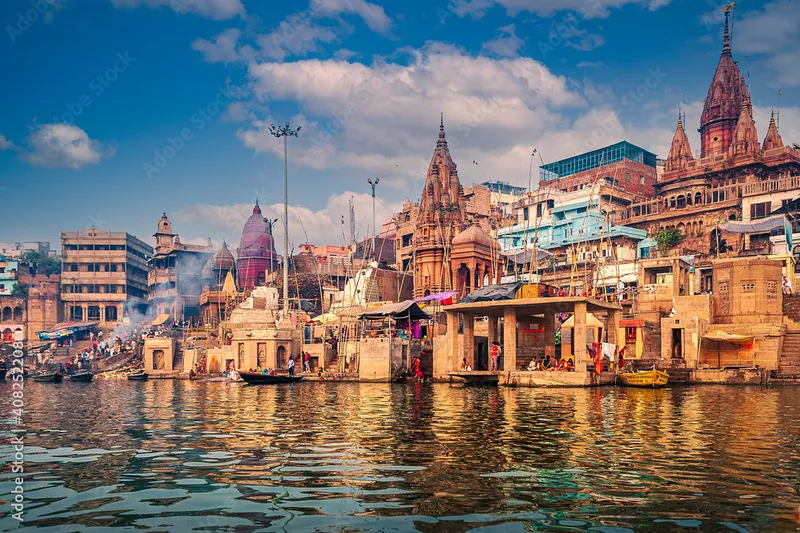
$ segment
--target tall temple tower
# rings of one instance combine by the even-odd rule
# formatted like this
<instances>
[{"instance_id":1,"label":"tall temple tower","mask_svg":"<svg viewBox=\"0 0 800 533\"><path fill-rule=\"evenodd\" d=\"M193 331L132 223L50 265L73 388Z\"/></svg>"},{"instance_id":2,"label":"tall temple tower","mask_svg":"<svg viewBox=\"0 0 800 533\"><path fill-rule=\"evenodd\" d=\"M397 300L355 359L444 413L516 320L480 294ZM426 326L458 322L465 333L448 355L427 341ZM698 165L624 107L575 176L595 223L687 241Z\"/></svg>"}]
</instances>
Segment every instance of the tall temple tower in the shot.
<instances>
[{"instance_id":1,"label":"tall temple tower","mask_svg":"<svg viewBox=\"0 0 800 533\"><path fill-rule=\"evenodd\" d=\"M725 8L725 21L723 47L719 63L712 79L702 113L699 131L701 136L701 158L718 155L726 154L733 141L742 110L743 103L751 99L743 77L737 64L732 57L729 18L733 8L732 4Z\"/></svg>"},{"instance_id":2,"label":"tall temple tower","mask_svg":"<svg viewBox=\"0 0 800 533\"><path fill-rule=\"evenodd\" d=\"M452 242L455 235L461 232L465 227L466 203L463 188L459 181L457 167L451 157L446 139L442 115L440 121L439 137L430 163L422 193L416 220L414 269L415 279L415 295L451 290L454 286L450 263Z\"/></svg>"},{"instance_id":3,"label":"tall temple tower","mask_svg":"<svg viewBox=\"0 0 800 533\"><path fill-rule=\"evenodd\" d=\"M237 273L237 286L244 289L251 289L264 283L267 272L275 271L278 265L279 257L275 250L274 240L272 234L272 223L264 218L260 207L256 201L252 214L245 223L237 253L236 269Z\"/></svg>"}]
</instances>

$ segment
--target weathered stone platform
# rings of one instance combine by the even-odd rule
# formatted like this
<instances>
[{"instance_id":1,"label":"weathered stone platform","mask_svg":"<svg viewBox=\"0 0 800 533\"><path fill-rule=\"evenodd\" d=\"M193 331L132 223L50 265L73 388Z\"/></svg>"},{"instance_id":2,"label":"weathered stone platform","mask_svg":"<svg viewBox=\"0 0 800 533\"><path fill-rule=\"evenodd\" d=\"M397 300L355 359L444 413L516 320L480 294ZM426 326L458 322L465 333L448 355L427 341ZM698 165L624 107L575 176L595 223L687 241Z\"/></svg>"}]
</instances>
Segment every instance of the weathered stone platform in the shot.
<instances>
[{"instance_id":1,"label":"weathered stone platform","mask_svg":"<svg viewBox=\"0 0 800 533\"><path fill-rule=\"evenodd\" d=\"M590 387L610 385L615 384L615 372L603 372L599 374L592 372L538 371L518 371L516 372L505 372L501 374L500 384L505 386L518 387Z\"/></svg>"}]
</instances>

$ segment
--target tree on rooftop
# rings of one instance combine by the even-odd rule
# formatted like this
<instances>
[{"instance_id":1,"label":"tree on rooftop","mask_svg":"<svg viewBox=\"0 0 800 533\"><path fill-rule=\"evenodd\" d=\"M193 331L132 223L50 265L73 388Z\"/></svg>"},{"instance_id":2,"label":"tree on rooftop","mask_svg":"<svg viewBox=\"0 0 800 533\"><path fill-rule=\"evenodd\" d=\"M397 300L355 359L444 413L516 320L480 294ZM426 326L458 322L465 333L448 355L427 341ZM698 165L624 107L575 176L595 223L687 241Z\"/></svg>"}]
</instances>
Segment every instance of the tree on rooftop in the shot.
<instances>
[{"instance_id":1,"label":"tree on rooftop","mask_svg":"<svg viewBox=\"0 0 800 533\"><path fill-rule=\"evenodd\" d=\"M677 229L662 229L653 235L653 239L655 240L660 251L665 251L678 245L683 239L683 235L681 231Z\"/></svg>"},{"instance_id":2,"label":"tree on rooftop","mask_svg":"<svg viewBox=\"0 0 800 533\"><path fill-rule=\"evenodd\" d=\"M33 265L37 272L42 272L49 278L52 274L57 274L61 272L61 260L56 257L52 257L35 250L27 250L20 255L20 260L26 263Z\"/></svg>"},{"instance_id":3,"label":"tree on rooftop","mask_svg":"<svg viewBox=\"0 0 800 533\"><path fill-rule=\"evenodd\" d=\"M21 298L28 298L29 289L28 285L24 283L16 282L11 292L11 296Z\"/></svg>"}]
</instances>

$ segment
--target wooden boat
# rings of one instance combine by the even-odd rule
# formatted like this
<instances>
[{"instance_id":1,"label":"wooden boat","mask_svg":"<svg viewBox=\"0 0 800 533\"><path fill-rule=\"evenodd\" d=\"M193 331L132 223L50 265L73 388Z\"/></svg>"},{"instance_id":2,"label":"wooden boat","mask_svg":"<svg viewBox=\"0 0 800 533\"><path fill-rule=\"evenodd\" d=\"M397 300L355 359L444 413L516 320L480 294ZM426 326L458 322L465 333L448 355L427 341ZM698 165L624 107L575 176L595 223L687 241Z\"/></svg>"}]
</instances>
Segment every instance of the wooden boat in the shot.
<instances>
[{"instance_id":1,"label":"wooden boat","mask_svg":"<svg viewBox=\"0 0 800 533\"><path fill-rule=\"evenodd\" d=\"M255 372L240 372L239 374L243 380L249 384L274 384L295 383L302 380L304 376L273 375L263 374Z\"/></svg>"},{"instance_id":2,"label":"wooden boat","mask_svg":"<svg viewBox=\"0 0 800 533\"><path fill-rule=\"evenodd\" d=\"M87 383L91 382L94 376L93 372L87 371L82 371L84 372L79 372L68 376L70 381L75 382Z\"/></svg>"},{"instance_id":3,"label":"wooden boat","mask_svg":"<svg viewBox=\"0 0 800 533\"><path fill-rule=\"evenodd\" d=\"M617 376L623 385L635 387L649 387L651 388L662 387L666 385L670 375L665 371L661 371L653 369L635 372L622 373Z\"/></svg>"},{"instance_id":4,"label":"wooden boat","mask_svg":"<svg viewBox=\"0 0 800 533\"><path fill-rule=\"evenodd\" d=\"M0 361L0 380L4 380L6 376L8 370L5 361Z\"/></svg>"},{"instance_id":5,"label":"wooden boat","mask_svg":"<svg viewBox=\"0 0 800 533\"><path fill-rule=\"evenodd\" d=\"M49 374L41 374L33 376L33 382L54 383L61 383L63 378L62 374L58 373L53 373Z\"/></svg>"},{"instance_id":6,"label":"wooden boat","mask_svg":"<svg viewBox=\"0 0 800 533\"><path fill-rule=\"evenodd\" d=\"M149 376L148 375L147 373L143 372L138 372L136 373L128 374L127 377L128 380L141 381L147 380Z\"/></svg>"}]
</instances>

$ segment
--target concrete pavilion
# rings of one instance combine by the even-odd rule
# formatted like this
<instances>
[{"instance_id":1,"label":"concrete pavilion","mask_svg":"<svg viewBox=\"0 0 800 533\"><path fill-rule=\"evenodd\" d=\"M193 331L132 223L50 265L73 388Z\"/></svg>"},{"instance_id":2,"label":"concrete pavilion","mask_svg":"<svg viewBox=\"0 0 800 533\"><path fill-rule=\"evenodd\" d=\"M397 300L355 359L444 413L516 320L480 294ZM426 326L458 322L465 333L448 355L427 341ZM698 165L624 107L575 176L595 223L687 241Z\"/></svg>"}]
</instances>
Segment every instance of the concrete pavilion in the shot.
<instances>
[{"instance_id":1,"label":"concrete pavilion","mask_svg":"<svg viewBox=\"0 0 800 533\"><path fill-rule=\"evenodd\" d=\"M519 332L518 324L543 324L544 355L555 356L556 315L562 313L574 314L573 339L587 339L587 312L606 319L607 342L618 345L619 323L622 307L617 304L586 297L546 297L457 304L446 308L447 322L446 344L434 353L434 374L438 377L457 371L463 357L473 369L476 363L475 352L475 318L488 317L488 344L500 340L499 318L503 317L502 344L503 348L502 371L498 372L500 384L515 385L560 385L587 386L614 383L613 372L605 372L598 376L589 362L586 342L573 342L575 372L554 372L550 371L528 372L518 366ZM459 333L459 315L463 316L463 335Z\"/></svg>"}]
</instances>

